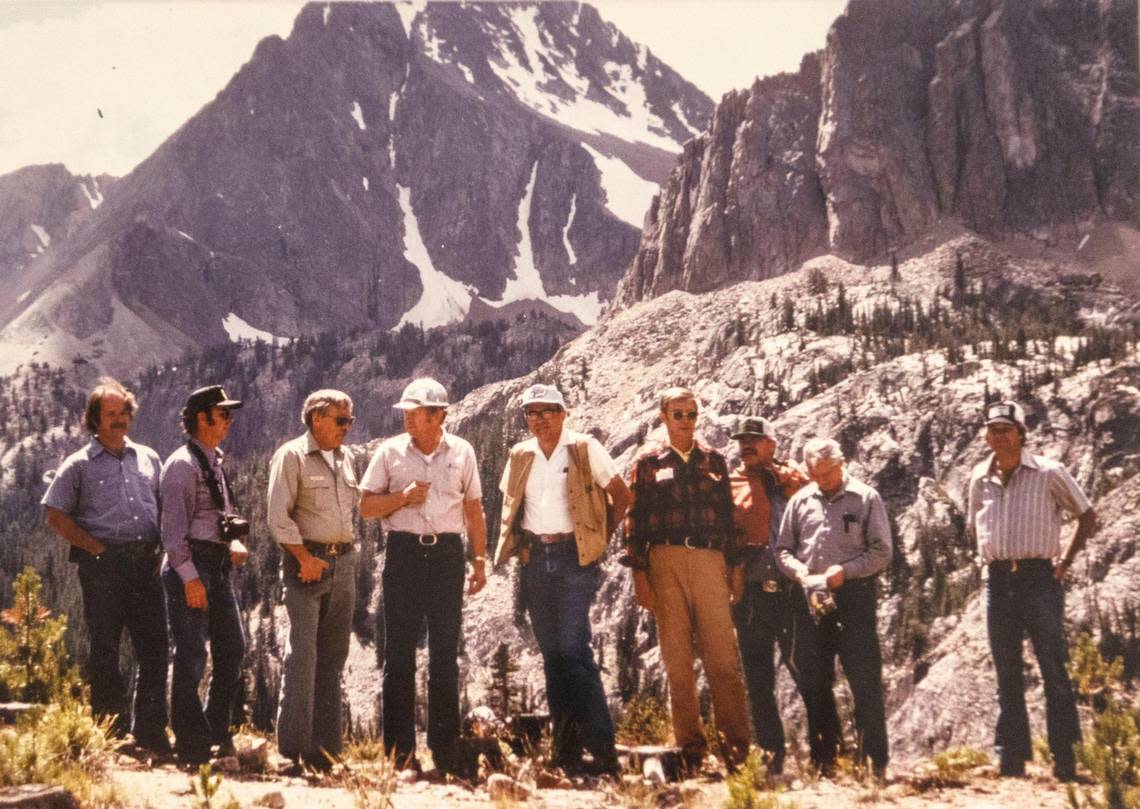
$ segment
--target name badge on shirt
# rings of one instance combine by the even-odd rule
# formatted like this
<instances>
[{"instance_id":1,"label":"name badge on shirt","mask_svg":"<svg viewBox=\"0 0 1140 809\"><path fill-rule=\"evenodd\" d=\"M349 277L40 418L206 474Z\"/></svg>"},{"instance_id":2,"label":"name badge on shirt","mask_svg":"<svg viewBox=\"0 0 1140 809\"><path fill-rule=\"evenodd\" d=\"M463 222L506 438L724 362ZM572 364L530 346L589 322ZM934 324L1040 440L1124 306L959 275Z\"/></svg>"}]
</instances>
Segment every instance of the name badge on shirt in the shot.
<instances>
[{"instance_id":1,"label":"name badge on shirt","mask_svg":"<svg viewBox=\"0 0 1140 809\"><path fill-rule=\"evenodd\" d=\"M324 482L327 478L323 475L309 475L308 477L310 484Z\"/></svg>"},{"instance_id":2,"label":"name badge on shirt","mask_svg":"<svg viewBox=\"0 0 1140 809\"><path fill-rule=\"evenodd\" d=\"M655 476L655 481L658 483L674 479L674 469L671 467L666 467L657 470Z\"/></svg>"}]
</instances>

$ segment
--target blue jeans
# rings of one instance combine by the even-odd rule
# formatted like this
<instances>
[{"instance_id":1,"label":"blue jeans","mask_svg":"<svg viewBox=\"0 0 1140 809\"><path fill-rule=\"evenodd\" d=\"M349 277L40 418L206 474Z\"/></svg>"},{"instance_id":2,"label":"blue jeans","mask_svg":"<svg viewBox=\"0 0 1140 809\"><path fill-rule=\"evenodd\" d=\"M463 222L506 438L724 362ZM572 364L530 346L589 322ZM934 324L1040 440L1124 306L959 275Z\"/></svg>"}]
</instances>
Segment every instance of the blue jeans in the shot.
<instances>
[{"instance_id":1,"label":"blue jeans","mask_svg":"<svg viewBox=\"0 0 1140 809\"><path fill-rule=\"evenodd\" d=\"M592 652L589 612L599 580L600 570L597 562L583 567L579 565L576 543L572 540L553 544L532 543L529 563L521 571L522 596L543 658L547 697L554 730L554 759L568 764L579 758L583 745L597 761L610 761L614 755L614 731L598 669Z\"/></svg>"},{"instance_id":2,"label":"blue jeans","mask_svg":"<svg viewBox=\"0 0 1140 809\"><path fill-rule=\"evenodd\" d=\"M130 543L126 545L109 545L99 558L83 553L76 554L90 644L86 675L90 684L92 709L99 716L117 715L115 730L120 736L130 729L141 746L161 750L168 746L165 734L167 720L166 695L168 646L162 590L157 573L158 556L151 545ZM133 702L133 726L130 721L124 681L119 665L121 635L125 627L128 631L138 667L138 674Z\"/></svg>"},{"instance_id":3,"label":"blue jeans","mask_svg":"<svg viewBox=\"0 0 1140 809\"><path fill-rule=\"evenodd\" d=\"M1072 773L1075 767L1074 745L1082 740L1073 689L1067 670L1068 653L1063 631L1064 601L1062 584L1054 579L1050 560L1021 560L1014 572L1007 563L991 564L987 584L987 626L997 682L999 713L995 736L995 748L1004 768L1016 769L1033 757L1024 691L1022 644L1026 634L1031 641L1040 667L1045 692L1047 732L1055 770L1058 774Z\"/></svg>"},{"instance_id":4,"label":"blue jeans","mask_svg":"<svg viewBox=\"0 0 1140 809\"><path fill-rule=\"evenodd\" d=\"M161 575L165 589L169 624L174 644L174 661L171 688L171 725L175 735L175 747L179 757L188 761L204 761L209 759L211 744L228 744L233 709L239 686L245 643L242 624L235 595L231 585L229 552L226 546L193 544L192 559L206 591L208 606L206 610L191 609L186 604L183 582L177 572L167 566ZM199 696L199 687L205 671L208 642L212 666L207 702L203 705Z\"/></svg>"}]
</instances>

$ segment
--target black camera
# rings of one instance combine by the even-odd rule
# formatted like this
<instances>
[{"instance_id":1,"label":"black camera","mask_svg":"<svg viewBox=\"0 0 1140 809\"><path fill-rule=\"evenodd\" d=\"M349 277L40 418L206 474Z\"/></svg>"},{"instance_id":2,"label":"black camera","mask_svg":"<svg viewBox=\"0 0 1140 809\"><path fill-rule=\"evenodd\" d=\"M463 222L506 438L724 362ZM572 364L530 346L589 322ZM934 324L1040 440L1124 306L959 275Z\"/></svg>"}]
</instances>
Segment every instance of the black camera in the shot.
<instances>
[{"instance_id":1,"label":"black camera","mask_svg":"<svg viewBox=\"0 0 1140 809\"><path fill-rule=\"evenodd\" d=\"M234 514L227 513L222 515L219 519L220 536L221 540L226 542L248 536L250 532L250 525L248 521Z\"/></svg>"}]
</instances>

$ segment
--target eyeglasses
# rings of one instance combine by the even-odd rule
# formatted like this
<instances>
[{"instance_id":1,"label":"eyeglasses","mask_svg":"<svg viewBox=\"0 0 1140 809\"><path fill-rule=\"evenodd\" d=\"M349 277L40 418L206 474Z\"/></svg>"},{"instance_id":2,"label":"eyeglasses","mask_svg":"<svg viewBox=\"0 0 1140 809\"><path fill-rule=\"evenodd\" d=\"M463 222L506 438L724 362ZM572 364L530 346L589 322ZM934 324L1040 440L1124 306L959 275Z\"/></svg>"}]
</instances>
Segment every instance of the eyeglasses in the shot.
<instances>
[{"instance_id":1,"label":"eyeglasses","mask_svg":"<svg viewBox=\"0 0 1140 809\"><path fill-rule=\"evenodd\" d=\"M350 426L355 422L355 417L351 416L340 416L335 418L335 422L338 427L343 427Z\"/></svg>"},{"instance_id":2,"label":"eyeglasses","mask_svg":"<svg viewBox=\"0 0 1140 809\"><path fill-rule=\"evenodd\" d=\"M216 416L222 420L228 422L234 421L235 415L233 410L228 408L216 408Z\"/></svg>"},{"instance_id":3,"label":"eyeglasses","mask_svg":"<svg viewBox=\"0 0 1140 809\"><path fill-rule=\"evenodd\" d=\"M675 410L670 414L673 419L677 421L687 420L696 422L698 415L698 411L694 410L690 411L685 411Z\"/></svg>"},{"instance_id":4,"label":"eyeglasses","mask_svg":"<svg viewBox=\"0 0 1140 809\"><path fill-rule=\"evenodd\" d=\"M540 418L547 419L551 418L561 412L561 408L555 407L546 407L548 408L528 409L524 409L524 416L528 419L536 419Z\"/></svg>"}]
</instances>

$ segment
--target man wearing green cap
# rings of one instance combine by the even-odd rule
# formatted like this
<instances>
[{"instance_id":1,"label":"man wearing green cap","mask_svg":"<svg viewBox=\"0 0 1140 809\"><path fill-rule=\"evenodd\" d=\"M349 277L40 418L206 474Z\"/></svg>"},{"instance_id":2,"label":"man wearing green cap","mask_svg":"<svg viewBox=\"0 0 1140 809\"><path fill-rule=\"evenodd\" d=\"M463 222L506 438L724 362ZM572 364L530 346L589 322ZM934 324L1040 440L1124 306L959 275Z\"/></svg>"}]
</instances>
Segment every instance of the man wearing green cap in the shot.
<instances>
[{"instance_id":1,"label":"man wearing green cap","mask_svg":"<svg viewBox=\"0 0 1140 809\"><path fill-rule=\"evenodd\" d=\"M744 536L743 564L733 567L732 596L733 612L750 701L753 726L757 743L764 750L768 771L776 775L782 772L785 755L785 738L775 694L774 647L778 644L782 658L797 682L795 667L792 663L788 632L790 613L789 581L779 572L772 549L778 536L780 521L789 498L808 482L806 475L793 463L775 459L777 436L771 422L759 417L739 418L732 438L738 442L741 464L730 476L734 506L734 522ZM830 703L830 714L835 715L834 699Z\"/></svg>"}]
</instances>

